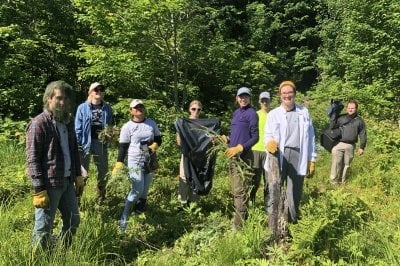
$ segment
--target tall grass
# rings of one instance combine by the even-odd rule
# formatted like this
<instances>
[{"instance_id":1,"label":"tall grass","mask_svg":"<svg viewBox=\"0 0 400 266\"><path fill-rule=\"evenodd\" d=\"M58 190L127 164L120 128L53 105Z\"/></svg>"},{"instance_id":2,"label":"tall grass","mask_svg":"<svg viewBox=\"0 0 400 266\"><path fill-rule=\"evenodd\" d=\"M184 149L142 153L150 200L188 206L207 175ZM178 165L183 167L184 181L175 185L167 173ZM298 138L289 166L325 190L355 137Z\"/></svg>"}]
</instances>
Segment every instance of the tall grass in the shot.
<instances>
[{"instance_id":1,"label":"tall grass","mask_svg":"<svg viewBox=\"0 0 400 266\"><path fill-rule=\"evenodd\" d=\"M217 159L213 187L209 195L201 197L200 201L183 210L179 210L177 200L178 182L171 157L166 161L160 156L160 162L164 168L157 172L149 193L147 211L140 215L132 215L129 219L128 229L124 235L120 233L118 222L124 203L124 193L114 193L110 190L107 204L100 206L95 203L96 169L91 165L92 172L82 200L81 224L70 248L66 250L57 245L50 256L32 254L31 237L34 220L30 191L30 184L25 175L25 148L12 142L0 142L0 240L1 244L0 265L400 265L400 201L398 196L400 180L398 152L389 158L388 154L367 148L365 155L355 157L352 166L352 173L346 185L334 186L329 183L330 154L320 149L315 178L306 179L301 208L301 219L298 224L289 225L291 240L278 244L273 244L269 241L271 234L267 227L267 216L264 211L262 188L257 195L256 205L249 208L249 217L240 231L236 232L231 229L233 212L230 182L225 159ZM116 158L116 150L110 150L110 171ZM54 233L59 232L61 218L57 217ZM180 164L178 155L174 164ZM373 135L369 141L375 144Z\"/></svg>"}]
</instances>

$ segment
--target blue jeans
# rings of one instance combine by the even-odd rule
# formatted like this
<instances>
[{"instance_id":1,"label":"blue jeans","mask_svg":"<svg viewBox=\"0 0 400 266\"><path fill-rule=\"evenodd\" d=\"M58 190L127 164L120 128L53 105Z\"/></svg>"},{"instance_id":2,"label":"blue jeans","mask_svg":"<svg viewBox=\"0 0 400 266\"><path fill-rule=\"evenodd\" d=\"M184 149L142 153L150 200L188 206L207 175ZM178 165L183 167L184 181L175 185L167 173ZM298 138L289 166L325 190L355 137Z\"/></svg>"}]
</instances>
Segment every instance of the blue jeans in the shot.
<instances>
[{"instance_id":1,"label":"blue jeans","mask_svg":"<svg viewBox=\"0 0 400 266\"><path fill-rule=\"evenodd\" d=\"M107 182L106 177L108 170L108 150L107 145L102 143L99 139L92 139L91 146L89 153L85 154L84 152L80 152L81 168L82 176L87 179L88 175L91 156L93 154L93 159L98 171L97 184L101 189L105 188Z\"/></svg>"},{"instance_id":2,"label":"blue jeans","mask_svg":"<svg viewBox=\"0 0 400 266\"><path fill-rule=\"evenodd\" d=\"M72 241L72 235L75 234L80 222L79 210L76 197L74 185L70 180L70 178L65 178L63 188L47 188L47 192L49 197L50 205L48 209L40 208L35 208L35 221L32 239L32 242L35 247L39 245L44 248L51 248L51 236L53 228L54 220L57 209L60 211L63 223L60 235L59 236L63 239L66 246L70 245Z\"/></svg>"},{"instance_id":3,"label":"blue jeans","mask_svg":"<svg viewBox=\"0 0 400 266\"><path fill-rule=\"evenodd\" d=\"M140 199L138 198L147 199L148 190L153 178L153 173L148 173L144 170L142 165L136 165L138 164L134 165L128 165L129 171L129 177L131 181L132 184L130 192L128 193L127 200L131 202L136 202Z\"/></svg>"}]
</instances>

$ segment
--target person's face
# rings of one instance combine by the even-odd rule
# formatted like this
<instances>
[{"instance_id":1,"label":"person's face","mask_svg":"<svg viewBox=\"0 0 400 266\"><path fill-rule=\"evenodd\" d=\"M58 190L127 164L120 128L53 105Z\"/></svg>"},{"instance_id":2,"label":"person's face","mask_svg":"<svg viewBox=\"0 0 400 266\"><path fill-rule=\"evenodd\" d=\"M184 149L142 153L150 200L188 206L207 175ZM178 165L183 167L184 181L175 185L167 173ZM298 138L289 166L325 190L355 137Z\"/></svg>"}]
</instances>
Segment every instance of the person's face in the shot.
<instances>
[{"instance_id":1,"label":"person's face","mask_svg":"<svg viewBox=\"0 0 400 266\"><path fill-rule=\"evenodd\" d=\"M145 108L143 104L138 104L137 106L130 108L131 114L132 115L135 117L140 118L144 118L145 114Z\"/></svg>"},{"instance_id":2,"label":"person's face","mask_svg":"<svg viewBox=\"0 0 400 266\"><path fill-rule=\"evenodd\" d=\"M50 98L47 99L49 111L58 116L59 115L67 111L66 109L67 105L67 100L65 94L61 90L57 89L55 90L54 91L54 95Z\"/></svg>"},{"instance_id":3,"label":"person's face","mask_svg":"<svg viewBox=\"0 0 400 266\"><path fill-rule=\"evenodd\" d=\"M266 110L270 109L269 108L270 103L270 99L266 98L261 98L259 102L261 109Z\"/></svg>"},{"instance_id":4,"label":"person's face","mask_svg":"<svg viewBox=\"0 0 400 266\"><path fill-rule=\"evenodd\" d=\"M242 94L238 96L236 96L237 103L238 103L240 107L244 107L250 104L250 95L246 94Z\"/></svg>"},{"instance_id":5,"label":"person's face","mask_svg":"<svg viewBox=\"0 0 400 266\"><path fill-rule=\"evenodd\" d=\"M350 115L354 114L355 112L356 114L357 109L355 103L348 103L347 108L347 113Z\"/></svg>"},{"instance_id":6,"label":"person's face","mask_svg":"<svg viewBox=\"0 0 400 266\"><path fill-rule=\"evenodd\" d=\"M193 104L189 109L190 114L190 118L195 119L199 118L200 113L202 109L197 103Z\"/></svg>"},{"instance_id":7,"label":"person's face","mask_svg":"<svg viewBox=\"0 0 400 266\"><path fill-rule=\"evenodd\" d=\"M283 105L287 110L293 108L295 101L295 92L293 88L291 86L287 85L287 86L282 87L280 93L281 101Z\"/></svg>"},{"instance_id":8,"label":"person's face","mask_svg":"<svg viewBox=\"0 0 400 266\"><path fill-rule=\"evenodd\" d=\"M103 99L104 95L105 88L103 86L99 86L95 88L90 92L92 99Z\"/></svg>"}]
</instances>

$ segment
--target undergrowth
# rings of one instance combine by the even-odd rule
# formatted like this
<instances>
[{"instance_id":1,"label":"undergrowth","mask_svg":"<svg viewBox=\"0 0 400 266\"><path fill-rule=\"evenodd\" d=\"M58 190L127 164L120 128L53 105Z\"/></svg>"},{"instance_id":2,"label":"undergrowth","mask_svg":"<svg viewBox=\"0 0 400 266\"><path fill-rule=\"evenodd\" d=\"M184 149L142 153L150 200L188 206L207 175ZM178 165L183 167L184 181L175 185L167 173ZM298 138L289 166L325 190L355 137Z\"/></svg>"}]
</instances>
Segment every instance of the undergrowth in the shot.
<instances>
[{"instance_id":1,"label":"undergrowth","mask_svg":"<svg viewBox=\"0 0 400 266\"><path fill-rule=\"evenodd\" d=\"M117 184L108 190L108 199L105 205L96 205L95 180L95 166L91 165L92 171L81 202L81 223L71 248L66 251L57 246L50 256L33 256L31 248L31 237L34 219L30 193L31 189L30 182L25 175L25 155L24 146L15 142L0 142L1 169L0 174L0 240L2 244L0 256L0 265L215 265L398 265L400 250L400 199L399 153L395 147L390 147L391 155L384 152L387 148L381 150L372 148L384 145L383 136L378 139L374 134L377 128L372 127L365 155L354 157L351 175L346 185L336 186L329 183L330 154L318 148L317 173L312 179L306 179L301 208L301 218L298 223L289 225L291 238L277 245L271 242L271 234L267 227L267 216L264 211L262 187L257 195L256 205L250 205L249 216L242 230L237 232L231 229L233 213L232 198L226 160L218 153L212 190L208 195L201 197L200 201L182 209L177 199L178 184L177 175L178 156L165 157L172 144L160 147L160 160L161 168L156 174L149 193L147 210L143 214L130 216L126 233L122 235L117 224L123 209L125 195L129 189L126 179L110 179L110 185ZM116 149L111 149L110 154L110 171L115 162ZM54 233L58 232L62 223L57 216Z\"/></svg>"}]
</instances>

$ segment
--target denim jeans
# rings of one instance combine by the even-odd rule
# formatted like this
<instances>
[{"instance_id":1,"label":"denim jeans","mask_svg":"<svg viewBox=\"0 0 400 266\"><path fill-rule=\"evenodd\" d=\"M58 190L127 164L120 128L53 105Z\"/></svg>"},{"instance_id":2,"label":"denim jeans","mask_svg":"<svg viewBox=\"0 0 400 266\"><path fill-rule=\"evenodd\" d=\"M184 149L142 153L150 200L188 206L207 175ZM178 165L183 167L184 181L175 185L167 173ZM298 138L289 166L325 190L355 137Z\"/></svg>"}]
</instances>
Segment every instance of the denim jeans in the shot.
<instances>
[{"instance_id":1,"label":"denim jeans","mask_svg":"<svg viewBox=\"0 0 400 266\"><path fill-rule=\"evenodd\" d=\"M132 184L131 189L128 194L127 199L131 202L136 202L140 199L138 198L147 199L148 190L153 178L153 173L148 173L144 170L143 165L128 164L129 172L129 177L131 181Z\"/></svg>"},{"instance_id":2,"label":"denim jeans","mask_svg":"<svg viewBox=\"0 0 400 266\"><path fill-rule=\"evenodd\" d=\"M82 176L85 178L88 177L89 167L90 163L91 155L93 155L93 159L98 171L97 183L98 187L104 188L106 185L107 179L106 181L106 176L108 169L108 152L107 145L102 143L99 139L92 139L90 150L88 154L86 154L83 152L80 153L81 167Z\"/></svg>"},{"instance_id":3,"label":"denim jeans","mask_svg":"<svg viewBox=\"0 0 400 266\"><path fill-rule=\"evenodd\" d=\"M57 209L60 211L63 224L62 223L62 228L59 236L62 237L67 247L72 243L72 235L75 234L80 222L79 208L77 203L74 185L70 180L70 178L65 178L63 188L47 188L47 192L49 197L50 205L48 209L40 208L35 208L35 221L32 239L32 242L35 247L39 245L43 248L51 248L51 236L53 228L54 220Z\"/></svg>"}]
</instances>

